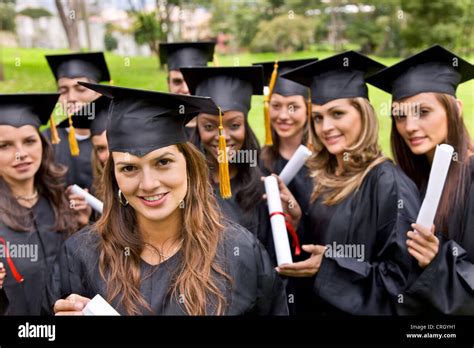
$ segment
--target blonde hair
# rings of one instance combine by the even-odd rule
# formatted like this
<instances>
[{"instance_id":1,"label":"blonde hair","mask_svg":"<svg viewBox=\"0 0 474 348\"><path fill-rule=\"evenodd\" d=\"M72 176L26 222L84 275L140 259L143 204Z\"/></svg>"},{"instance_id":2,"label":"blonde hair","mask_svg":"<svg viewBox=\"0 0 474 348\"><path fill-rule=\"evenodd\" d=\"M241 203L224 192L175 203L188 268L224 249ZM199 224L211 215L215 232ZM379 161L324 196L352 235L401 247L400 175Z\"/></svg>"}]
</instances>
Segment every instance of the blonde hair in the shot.
<instances>
[{"instance_id":1,"label":"blonde hair","mask_svg":"<svg viewBox=\"0 0 474 348\"><path fill-rule=\"evenodd\" d=\"M378 121L374 110L369 101L365 97L349 98L349 103L358 110L361 117L361 125L362 130L355 143L346 149L348 156L344 163L343 171L340 175L336 175L337 162L336 157L329 152L322 143L316 134L312 120L309 125L311 142L313 147L313 154L307 162L307 165L314 182L314 189L311 198L312 203L320 196L324 196L323 204L330 205L338 204L359 188L368 172L377 165L388 160L382 153L378 143Z\"/></svg>"}]
</instances>

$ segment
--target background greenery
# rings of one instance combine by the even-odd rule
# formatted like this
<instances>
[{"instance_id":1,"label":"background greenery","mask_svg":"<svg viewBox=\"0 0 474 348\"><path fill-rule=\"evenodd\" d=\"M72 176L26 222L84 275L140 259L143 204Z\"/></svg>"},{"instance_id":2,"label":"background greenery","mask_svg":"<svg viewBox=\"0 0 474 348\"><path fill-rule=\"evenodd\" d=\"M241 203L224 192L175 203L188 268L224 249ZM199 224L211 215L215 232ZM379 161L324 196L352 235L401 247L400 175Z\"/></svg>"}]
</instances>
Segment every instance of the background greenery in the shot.
<instances>
[{"instance_id":1,"label":"background greenery","mask_svg":"<svg viewBox=\"0 0 474 348\"><path fill-rule=\"evenodd\" d=\"M5 81L0 82L0 93L35 92L48 92L56 90L55 81L44 57L45 54L58 54L62 51L50 51L42 49L33 49L3 48L2 54L5 67ZM155 57L123 57L108 53L106 57L114 84L118 86L147 89L161 91L167 91L166 80L166 72L160 69ZM314 57L323 58L329 56L333 53L326 51L309 51L305 51L285 54L265 53L244 53L233 55L221 55L217 57L219 65L247 65L257 62L270 61L276 59L292 59ZM390 109L390 95L369 85L369 93L370 99L376 110L380 121L380 143L386 155L390 155L389 144L390 128L391 122L388 113ZM474 133L474 79L459 86L457 96L463 101L465 122L472 136ZM263 121L263 98L257 95L253 100L253 106L249 115L249 121L261 142L263 139L264 132ZM400 60L400 58L394 58L371 56L385 65L390 65ZM469 61L474 63L474 58L470 57Z\"/></svg>"}]
</instances>

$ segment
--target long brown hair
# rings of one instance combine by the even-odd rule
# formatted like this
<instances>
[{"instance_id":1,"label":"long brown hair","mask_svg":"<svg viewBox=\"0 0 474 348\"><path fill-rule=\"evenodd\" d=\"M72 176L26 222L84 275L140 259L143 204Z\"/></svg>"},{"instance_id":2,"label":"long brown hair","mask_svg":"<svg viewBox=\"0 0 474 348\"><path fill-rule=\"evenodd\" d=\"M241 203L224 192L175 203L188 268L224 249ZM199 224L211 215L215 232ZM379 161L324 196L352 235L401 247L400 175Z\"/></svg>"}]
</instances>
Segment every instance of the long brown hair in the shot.
<instances>
[{"instance_id":1,"label":"long brown hair","mask_svg":"<svg viewBox=\"0 0 474 348\"><path fill-rule=\"evenodd\" d=\"M333 205L339 203L360 187L363 180L370 170L377 165L388 159L383 155L378 144L378 121L374 109L366 98L358 97L349 99L350 104L359 111L361 117L362 127L362 131L358 138L352 146L346 149L348 155L347 161L344 162L344 169L340 176L335 174L337 163L336 157L330 153L322 143L316 134L313 121L311 120L309 125L311 141L313 146L313 155L308 159L307 164L310 171L310 176L314 178L314 189L311 198L311 202L314 202L319 196L324 195L324 199L323 203L327 205Z\"/></svg>"},{"instance_id":2,"label":"long brown hair","mask_svg":"<svg viewBox=\"0 0 474 348\"><path fill-rule=\"evenodd\" d=\"M54 225L51 227L56 231L71 234L77 230L78 226L74 211L70 209L67 197L65 193L66 187L65 175L67 170L65 167L54 162L54 153L52 147L48 140L38 131L39 137L43 147L41 163L39 168L34 177L34 183L39 195L45 198L49 201L54 212ZM21 206L16 199L6 181L0 175L0 220L8 227L15 231L22 232L32 232L34 227L31 215L31 209Z\"/></svg>"},{"instance_id":3,"label":"long brown hair","mask_svg":"<svg viewBox=\"0 0 474 348\"><path fill-rule=\"evenodd\" d=\"M217 250L225 227L220 222L220 215L211 185L208 180L209 174L204 157L195 146L189 143L177 144L178 149L186 158L188 181L188 191L184 200L182 234L183 242L181 251L183 255L181 265L170 290L171 296L184 298L184 308L189 315L224 314L226 309L226 299L219 287L216 276L231 281L225 272L223 263L218 260ZM117 195L118 187L114 173L114 161L110 155L106 163L103 177L104 189L104 213L96 225L100 237L100 258L99 265L100 273L107 285L108 301L119 299L128 315L141 314L141 308L150 311L150 307L140 292L141 275L140 270L140 256L143 250L144 244L139 231L135 228L137 220L134 209L130 206L124 207L119 203ZM208 314L209 304L214 306ZM130 250L126 256L124 250Z\"/></svg>"},{"instance_id":4,"label":"long brown hair","mask_svg":"<svg viewBox=\"0 0 474 348\"><path fill-rule=\"evenodd\" d=\"M448 134L445 142L454 147L457 159L452 161L450 166L442 195L440 201L435 219L435 224L437 228L447 234L449 237L459 241L462 237L462 229L451 231L448 230L448 221L453 209L463 212L468 187L470 179L469 152L473 152L473 145L459 109L453 96L439 93L435 93L436 99L441 103L447 114L447 120ZM397 130L394 118L392 116L391 144L392 152L396 162L402 169L415 183L421 192L426 189L431 167L426 155L414 155Z\"/></svg>"},{"instance_id":5,"label":"long brown hair","mask_svg":"<svg viewBox=\"0 0 474 348\"><path fill-rule=\"evenodd\" d=\"M92 187L93 193L99 200L103 200L103 191L102 176L104 171L105 165L105 164L100 161L98 157L95 149L93 149L91 153L91 159L93 179Z\"/></svg>"}]
</instances>

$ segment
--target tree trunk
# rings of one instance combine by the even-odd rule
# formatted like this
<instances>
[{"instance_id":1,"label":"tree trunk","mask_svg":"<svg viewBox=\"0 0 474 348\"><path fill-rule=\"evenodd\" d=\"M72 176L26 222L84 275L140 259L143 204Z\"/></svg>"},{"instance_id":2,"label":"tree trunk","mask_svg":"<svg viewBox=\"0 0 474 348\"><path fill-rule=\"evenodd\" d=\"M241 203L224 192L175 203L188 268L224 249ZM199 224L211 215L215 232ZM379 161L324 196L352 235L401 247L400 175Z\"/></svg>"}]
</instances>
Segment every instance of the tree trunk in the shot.
<instances>
[{"instance_id":1,"label":"tree trunk","mask_svg":"<svg viewBox=\"0 0 474 348\"><path fill-rule=\"evenodd\" d=\"M88 15L86 0L82 0L81 2L80 0L81 10L81 16L84 22L86 32L87 46L89 51L93 50L92 49L92 44L90 28L89 20Z\"/></svg>"},{"instance_id":2,"label":"tree trunk","mask_svg":"<svg viewBox=\"0 0 474 348\"><path fill-rule=\"evenodd\" d=\"M61 2L61 0L55 0L56 6L67 37L69 48L74 51L80 50L80 46L78 34L77 17L77 6L74 6L73 9L66 14L66 9ZM76 1L74 1L73 5L77 5Z\"/></svg>"}]
</instances>

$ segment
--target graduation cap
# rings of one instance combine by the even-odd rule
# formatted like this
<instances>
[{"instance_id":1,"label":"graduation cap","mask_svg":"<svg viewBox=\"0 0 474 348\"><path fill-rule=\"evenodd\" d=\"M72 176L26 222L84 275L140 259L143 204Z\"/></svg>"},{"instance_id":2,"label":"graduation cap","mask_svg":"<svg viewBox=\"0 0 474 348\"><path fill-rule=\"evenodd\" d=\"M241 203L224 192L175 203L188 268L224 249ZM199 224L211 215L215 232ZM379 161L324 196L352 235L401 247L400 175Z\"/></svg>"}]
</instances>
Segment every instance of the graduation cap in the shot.
<instances>
[{"instance_id":1,"label":"graduation cap","mask_svg":"<svg viewBox=\"0 0 474 348\"><path fill-rule=\"evenodd\" d=\"M59 95L58 93L23 93L19 94L0 94L0 125L9 125L15 127L21 127L25 125L31 125L38 128L42 125L46 125L56 105Z\"/></svg>"},{"instance_id":2,"label":"graduation cap","mask_svg":"<svg viewBox=\"0 0 474 348\"><path fill-rule=\"evenodd\" d=\"M159 50L160 60L162 64L167 64L169 70L178 70L182 67L201 66L207 66L207 62L212 61L214 53L215 43L214 41L207 41L203 42L191 42L169 43L160 43Z\"/></svg>"},{"instance_id":3,"label":"graduation cap","mask_svg":"<svg viewBox=\"0 0 474 348\"><path fill-rule=\"evenodd\" d=\"M82 82L78 82L83 86L96 91L111 100L106 126L106 133L110 151L124 152L139 156L143 156L154 150L171 145L186 142L187 138L184 129L185 125L200 112L218 112L217 107L210 98L198 97L111 86Z\"/></svg>"},{"instance_id":4,"label":"graduation cap","mask_svg":"<svg viewBox=\"0 0 474 348\"><path fill-rule=\"evenodd\" d=\"M365 56L354 51L348 51L303 66L282 74L281 77L300 83L311 88L311 101L315 104L321 105L336 99L361 97L368 98L368 89L365 82L365 78L379 70L385 68L385 66Z\"/></svg>"},{"instance_id":5,"label":"graduation cap","mask_svg":"<svg viewBox=\"0 0 474 348\"><path fill-rule=\"evenodd\" d=\"M269 62L255 63L252 65L259 65L263 67L265 84L269 87L268 93L264 97L265 138L265 145L272 145L273 143L270 123L269 104L271 97L274 93L284 96L288 96L301 95L308 103L308 117L311 113L311 108L309 96L309 88L305 86L290 80L281 78L278 78L281 74L303 65L317 61L317 57L310 59L289 60Z\"/></svg>"},{"instance_id":6,"label":"graduation cap","mask_svg":"<svg viewBox=\"0 0 474 348\"><path fill-rule=\"evenodd\" d=\"M58 55L47 55L46 58L49 65L54 75L56 80L64 77L69 78L86 77L96 82L106 81L110 81L110 76L103 52L96 52L92 53L78 53Z\"/></svg>"},{"instance_id":7,"label":"graduation cap","mask_svg":"<svg viewBox=\"0 0 474 348\"><path fill-rule=\"evenodd\" d=\"M76 128L86 129L90 129L92 136L100 135L106 130L106 126L107 118L109 110L110 103L110 99L104 96L101 96L92 102L85 105L79 110L69 118L66 119L57 126L63 128L70 127L72 121Z\"/></svg>"},{"instance_id":8,"label":"graduation cap","mask_svg":"<svg viewBox=\"0 0 474 348\"><path fill-rule=\"evenodd\" d=\"M228 162L226 148L226 141L223 135L222 112L233 110L242 112L246 118L251 106L251 98L253 94L260 95L263 93L263 70L261 66L247 66L245 67L204 67L182 68L180 69L192 95L210 96L219 107L218 112L210 113L219 116L219 152L223 157L222 161L219 161L219 171L220 191L222 198L229 198L232 196L230 188L230 180L228 170Z\"/></svg>"},{"instance_id":9,"label":"graduation cap","mask_svg":"<svg viewBox=\"0 0 474 348\"><path fill-rule=\"evenodd\" d=\"M458 85L474 78L474 66L470 63L439 45L435 45L381 71L368 78L367 82L387 92L392 94L393 100L398 100L425 92L432 92L448 94L454 96Z\"/></svg>"}]
</instances>

